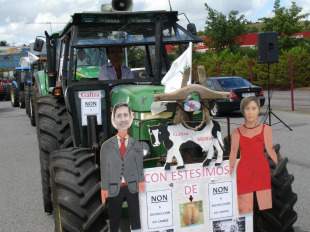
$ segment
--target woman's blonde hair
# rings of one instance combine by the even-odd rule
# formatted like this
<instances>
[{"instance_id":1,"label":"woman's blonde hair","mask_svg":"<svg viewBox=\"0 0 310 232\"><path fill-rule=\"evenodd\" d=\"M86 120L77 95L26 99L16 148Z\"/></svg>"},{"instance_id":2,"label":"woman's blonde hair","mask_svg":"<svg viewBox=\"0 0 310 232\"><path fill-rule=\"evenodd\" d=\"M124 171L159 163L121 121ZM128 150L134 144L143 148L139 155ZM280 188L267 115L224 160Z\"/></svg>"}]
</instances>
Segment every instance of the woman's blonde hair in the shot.
<instances>
[{"instance_id":1,"label":"woman's blonde hair","mask_svg":"<svg viewBox=\"0 0 310 232\"><path fill-rule=\"evenodd\" d=\"M257 105L259 109L260 107L260 99L258 97L254 96L248 96L250 97L246 97L243 99L242 100L240 104L240 110L243 115L244 115L244 110L247 105L252 101L254 101Z\"/></svg>"}]
</instances>

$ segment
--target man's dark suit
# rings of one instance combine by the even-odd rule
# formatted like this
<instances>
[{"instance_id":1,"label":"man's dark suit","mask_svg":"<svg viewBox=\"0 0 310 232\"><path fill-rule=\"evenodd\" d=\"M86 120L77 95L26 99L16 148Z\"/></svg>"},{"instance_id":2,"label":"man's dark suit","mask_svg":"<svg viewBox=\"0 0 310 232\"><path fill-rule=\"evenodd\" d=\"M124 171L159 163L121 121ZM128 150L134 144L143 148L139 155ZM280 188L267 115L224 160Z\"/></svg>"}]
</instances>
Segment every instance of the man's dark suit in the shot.
<instances>
[{"instance_id":1,"label":"man's dark suit","mask_svg":"<svg viewBox=\"0 0 310 232\"><path fill-rule=\"evenodd\" d=\"M119 222L117 219L121 212L121 203L123 202L123 198L126 197L129 206L130 218L136 217L131 224L131 229L139 229L134 227L140 226L140 220L139 215L134 215L139 213L139 205L134 205L138 203L138 190L139 183L144 181L143 168L143 153L142 146L138 141L131 137L128 138L128 144L123 159L121 157L117 136L115 136L103 143L101 150L101 186L102 190L108 190L109 214L112 210L113 215L109 215L111 230L113 232L111 223L118 226ZM122 176L124 178L127 186L121 187ZM136 221L138 216L139 221L138 226ZM113 205L111 208L111 202Z\"/></svg>"}]
</instances>

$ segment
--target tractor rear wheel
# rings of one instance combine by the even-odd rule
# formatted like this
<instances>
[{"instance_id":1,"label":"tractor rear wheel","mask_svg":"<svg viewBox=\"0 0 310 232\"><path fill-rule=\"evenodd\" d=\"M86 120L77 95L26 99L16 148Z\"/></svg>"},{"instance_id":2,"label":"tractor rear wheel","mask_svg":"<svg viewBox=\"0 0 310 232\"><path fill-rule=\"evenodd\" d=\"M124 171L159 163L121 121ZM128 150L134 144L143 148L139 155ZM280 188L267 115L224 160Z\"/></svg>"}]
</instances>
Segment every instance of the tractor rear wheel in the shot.
<instances>
[{"instance_id":1,"label":"tractor rear wheel","mask_svg":"<svg viewBox=\"0 0 310 232\"><path fill-rule=\"evenodd\" d=\"M44 208L45 212L51 213L53 209L51 198L50 176L49 169L49 157L50 153L63 148L72 147L72 140L71 133L68 120L67 112L63 98L57 98L51 95L39 96L35 98L36 125L40 156L41 176L43 198Z\"/></svg>"},{"instance_id":2,"label":"tractor rear wheel","mask_svg":"<svg viewBox=\"0 0 310 232\"><path fill-rule=\"evenodd\" d=\"M5 94L4 99L6 101L10 101L10 86L5 86L4 89Z\"/></svg>"},{"instance_id":3,"label":"tractor rear wheel","mask_svg":"<svg viewBox=\"0 0 310 232\"><path fill-rule=\"evenodd\" d=\"M93 231L107 231L107 223L104 217L104 212L105 206L101 202L101 198L100 194L101 190L100 183L100 170L95 161L95 155L89 148L67 148L69 149L60 150L55 152L50 155L50 167L52 194L53 205L54 209L53 214L55 222L55 232L66 231Z\"/></svg>"},{"instance_id":4,"label":"tractor rear wheel","mask_svg":"<svg viewBox=\"0 0 310 232\"><path fill-rule=\"evenodd\" d=\"M18 89L15 87L17 86L11 85L10 89L11 103L12 107L17 107L19 103L18 96Z\"/></svg>"},{"instance_id":5,"label":"tractor rear wheel","mask_svg":"<svg viewBox=\"0 0 310 232\"><path fill-rule=\"evenodd\" d=\"M294 180L294 176L288 173L287 168L288 159L281 156L279 152L280 148L279 144L275 145L275 150L278 156L278 162L277 166L268 156L270 167L272 186L272 199L273 205L272 209L260 211L255 206L254 217L254 231L257 232L289 232L294 231L293 225L297 219L297 214L293 208L294 205L297 201L297 194L292 191L292 183ZM265 154L266 158L267 156L266 152Z\"/></svg>"},{"instance_id":6,"label":"tractor rear wheel","mask_svg":"<svg viewBox=\"0 0 310 232\"><path fill-rule=\"evenodd\" d=\"M19 107L21 108L25 108L25 92L23 91L19 91Z\"/></svg>"}]
</instances>

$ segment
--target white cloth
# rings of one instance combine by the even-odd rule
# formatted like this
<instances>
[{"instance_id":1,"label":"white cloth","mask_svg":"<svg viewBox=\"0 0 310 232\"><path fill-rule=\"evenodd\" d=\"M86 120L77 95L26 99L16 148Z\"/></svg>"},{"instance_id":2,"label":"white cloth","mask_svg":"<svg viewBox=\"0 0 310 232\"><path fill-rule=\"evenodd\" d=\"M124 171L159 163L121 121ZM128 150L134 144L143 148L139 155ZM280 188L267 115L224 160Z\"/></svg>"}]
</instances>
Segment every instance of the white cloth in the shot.
<instances>
[{"instance_id":1,"label":"white cloth","mask_svg":"<svg viewBox=\"0 0 310 232\"><path fill-rule=\"evenodd\" d=\"M175 91L181 88L183 74L185 70L189 67L190 67L190 75L189 80L187 84L191 84L192 61L192 41L191 43L190 41L189 46L185 52L172 63L171 67L168 72L162 80L161 82L165 87L165 93L167 93Z\"/></svg>"}]
</instances>

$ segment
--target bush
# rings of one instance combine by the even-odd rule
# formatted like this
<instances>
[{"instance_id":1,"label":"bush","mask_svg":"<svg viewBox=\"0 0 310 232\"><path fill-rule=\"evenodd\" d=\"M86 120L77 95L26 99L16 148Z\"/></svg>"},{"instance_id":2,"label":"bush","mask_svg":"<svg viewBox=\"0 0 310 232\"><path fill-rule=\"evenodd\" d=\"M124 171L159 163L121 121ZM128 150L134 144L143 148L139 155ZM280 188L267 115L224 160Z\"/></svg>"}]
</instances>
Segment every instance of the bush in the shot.
<instances>
[{"instance_id":1,"label":"bush","mask_svg":"<svg viewBox=\"0 0 310 232\"><path fill-rule=\"evenodd\" d=\"M290 55L292 58L294 87L310 87L310 58L309 53L305 53L305 50L298 48L294 48L290 51L292 55L287 53L283 55L279 56L279 62L275 63L269 64L269 69L270 85L274 87L282 87L286 88L290 87L291 83L290 72ZM252 76L253 84L258 85L265 87L268 86L268 64L258 64L257 58L251 58L247 57L237 59L233 59L213 60L208 59L207 61L201 62L197 62L197 66L202 64L205 68L207 77L211 77L218 76L219 72L218 71L220 65L220 76L240 76L250 81L251 81L250 59L252 59ZM230 53L227 57L234 58ZM210 57L210 55L206 55L205 57ZM240 56L240 54L237 54L236 57Z\"/></svg>"}]
</instances>

